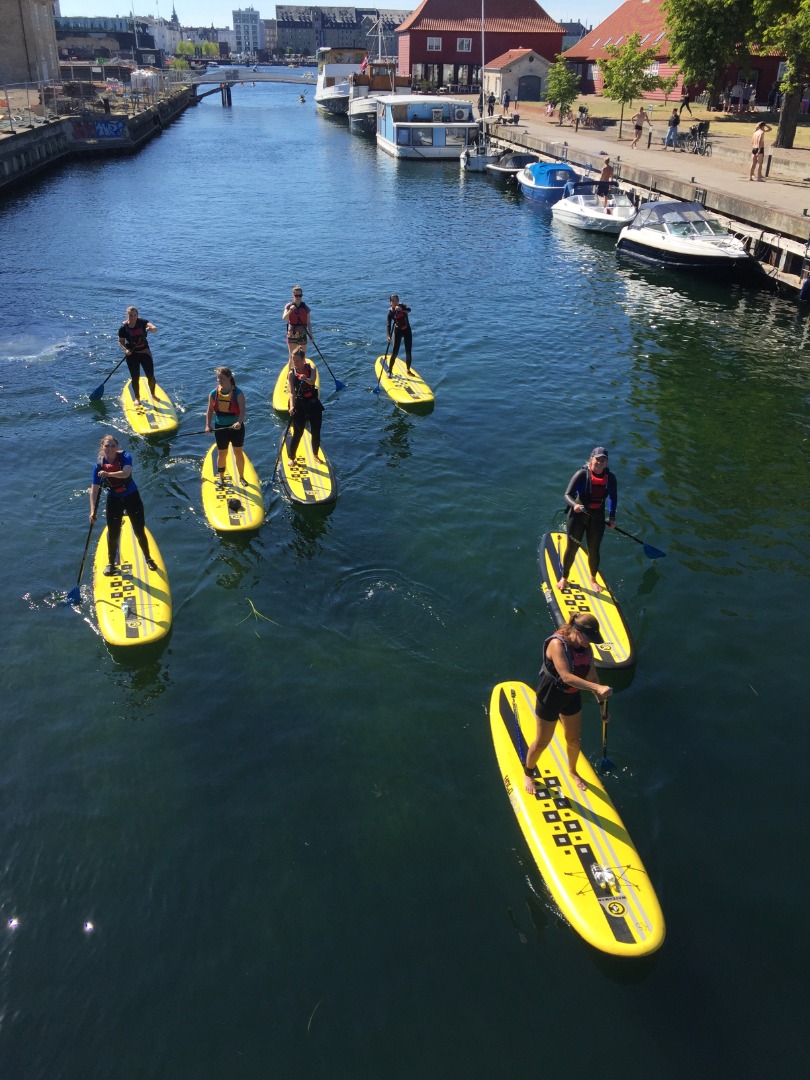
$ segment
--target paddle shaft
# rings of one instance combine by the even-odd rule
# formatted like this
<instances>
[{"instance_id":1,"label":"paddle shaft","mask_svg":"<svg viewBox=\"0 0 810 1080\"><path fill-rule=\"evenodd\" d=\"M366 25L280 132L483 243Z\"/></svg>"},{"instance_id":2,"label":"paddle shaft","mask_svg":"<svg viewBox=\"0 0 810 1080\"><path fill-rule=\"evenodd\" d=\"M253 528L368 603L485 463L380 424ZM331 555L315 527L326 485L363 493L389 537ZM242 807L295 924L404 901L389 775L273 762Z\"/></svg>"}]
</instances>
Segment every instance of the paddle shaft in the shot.
<instances>
[{"instance_id":1,"label":"paddle shaft","mask_svg":"<svg viewBox=\"0 0 810 1080\"><path fill-rule=\"evenodd\" d=\"M645 555L649 558L654 559L665 557L666 553L650 545L640 538L619 527L614 523L612 527L614 531L639 543L643 547ZM587 517L593 517L588 511L583 510L582 514ZM563 512L567 513L569 508L565 508Z\"/></svg>"},{"instance_id":2,"label":"paddle shaft","mask_svg":"<svg viewBox=\"0 0 810 1080\"><path fill-rule=\"evenodd\" d=\"M274 467L271 483L275 482L276 475L281 457L292 422L293 416L291 412L290 414L280 446Z\"/></svg>"},{"instance_id":3,"label":"paddle shaft","mask_svg":"<svg viewBox=\"0 0 810 1080\"><path fill-rule=\"evenodd\" d=\"M339 381L334 374L326 359L315 342L310 332L309 337L320 358L322 359L326 367L335 382L337 391L343 388L344 384Z\"/></svg>"},{"instance_id":4,"label":"paddle shaft","mask_svg":"<svg viewBox=\"0 0 810 1080\"><path fill-rule=\"evenodd\" d=\"M74 593L78 591L82 578L90 543L101 494L101 486L99 486L93 509L93 515L91 519L79 571L75 588L70 592Z\"/></svg>"},{"instance_id":5,"label":"paddle shaft","mask_svg":"<svg viewBox=\"0 0 810 1080\"><path fill-rule=\"evenodd\" d=\"M125 354L99 386L95 390L91 392L90 397L91 400L96 400L102 397L104 392L104 387L106 383L125 361L127 358Z\"/></svg>"},{"instance_id":6,"label":"paddle shaft","mask_svg":"<svg viewBox=\"0 0 810 1080\"><path fill-rule=\"evenodd\" d=\"M378 382L374 390L375 394L379 395L382 375L386 368L388 361L388 356L390 345L390 339L387 340L384 360L381 366L380 374L378 378Z\"/></svg>"},{"instance_id":7,"label":"paddle shaft","mask_svg":"<svg viewBox=\"0 0 810 1080\"><path fill-rule=\"evenodd\" d=\"M613 764L607 756L607 731L609 716L607 698L600 703L600 710L602 721L602 739L603 739L601 768L608 770L613 767Z\"/></svg>"}]
</instances>

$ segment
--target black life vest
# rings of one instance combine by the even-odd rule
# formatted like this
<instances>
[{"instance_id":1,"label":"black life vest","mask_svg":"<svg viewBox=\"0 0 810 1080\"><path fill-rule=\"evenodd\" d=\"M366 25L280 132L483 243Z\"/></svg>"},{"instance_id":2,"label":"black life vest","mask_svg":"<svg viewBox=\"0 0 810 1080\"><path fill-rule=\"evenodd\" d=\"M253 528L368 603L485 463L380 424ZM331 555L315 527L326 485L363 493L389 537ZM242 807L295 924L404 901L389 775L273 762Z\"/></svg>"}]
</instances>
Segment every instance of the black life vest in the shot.
<instances>
[{"instance_id":1,"label":"black life vest","mask_svg":"<svg viewBox=\"0 0 810 1080\"><path fill-rule=\"evenodd\" d=\"M548 647L551 641L555 639L559 640L562 644L571 673L585 679L589 672L592 661L590 648L580 649L573 647L560 632L556 632L544 641L542 655L543 659L540 674L540 684L551 681L557 690L567 694L573 694L578 692L578 688L570 686L562 679L547 654Z\"/></svg>"}]
</instances>

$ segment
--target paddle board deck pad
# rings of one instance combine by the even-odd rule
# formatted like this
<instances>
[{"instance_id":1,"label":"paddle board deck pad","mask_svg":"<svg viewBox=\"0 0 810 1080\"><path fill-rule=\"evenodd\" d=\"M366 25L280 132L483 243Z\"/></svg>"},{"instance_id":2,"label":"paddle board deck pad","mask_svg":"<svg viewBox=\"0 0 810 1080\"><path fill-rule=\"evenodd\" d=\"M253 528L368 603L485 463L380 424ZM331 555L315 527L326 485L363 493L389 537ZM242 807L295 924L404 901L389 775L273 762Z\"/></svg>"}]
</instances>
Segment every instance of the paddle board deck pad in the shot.
<instances>
[{"instance_id":1,"label":"paddle board deck pad","mask_svg":"<svg viewBox=\"0 0 810 1080\"><path fill-rule=\"evenodd\" d=\"M559 722L552 742L544 751L535 770L535 795L525 792L523 766L527 747L536 735L535 693L527 684L506 681L495 686L490 700L490 723L497 760L509 799L532 855L556 904L574 929L596 949L618 956L643 956L657 951L665 938L665 923L653 885L620 817L592 767L581 754L577 768L588 789L580 792L570 777L563 729Z\"/></svg>"},{"instance_id":2,"label":"paddle board deck pad","mask_svg":"<svg viewBox=\"0 0 810 1080\"><path fill-rule=\"evenodd\" d=\"M204 511L209 524L216 530L224 532L245 531L258 529L264 521L265 513L264 500L258 476L248 457L244 454L244 482L240 480L233 447L229 444L225 464L224 488L218 486L218 451L215 443L207 452L202 469L202 499Z\"/></svg>"},{"instance_id":3,"label":"paddle board deck pad","mask_svg":"<svg viewBox=\"0 0 810 1080\"><path fill-rule=\"evenodd\" d=\"M141 375L139 391L141 395L140 404L136 403L130 379L126 382L122 395L122 402L126 419L136 434L144 436L163 436L174 433L178 427L178 416L174 405L160 386L156 384L155 395L151 394L146 378Z\"/></svg>"},{"instance_id":4,"label":"paddle board deck pad","mask_svg":"<svg viewBox=\"0 0 810 1080\"><path fill-rule=\"evenodd\" d=\"M290 462L288 455L288 448L293 434L290 429L280 455L279 469L283 485L290 499L298 504L313 505L322 505L334 502L337 496L337 483L333 469L322 447L319 452L322 461L316 461L313 451L310 432L306 427L297 449L295 462Z\"/></svg>"},{"instance_id":5,"label":"paddle board deck pad","mask_svg":"<svg viewBox=\"0 0 810 1080\"><path fill-rule=\"evenodd\" d=\"M597 594L590 586L591 577L585 550L578 545L567 587L562 591L556 587L561 574L561 564L568 540L565 533L553 532L543 535L538 555L542 591L557 627L569 621L571 615L581 612L591 612L598 620L604 643L591 645L595 667L603 669L621 669L634 667L636 660L636 648L620 607L600 573L595 576L603 591Z\"/></svg>"},{"instance_id":6,"label":"paddle board deck pad","mask_svg":"<svg viewBox=\"0 0 810 1080\"><path fill-rule=\"evenodd\" d=\"M101 533L94 560L94 600L98 624L101 634L109 644L117 646L133 646L158 641L168 633L172 622L172 602L165 564L155 540L147 528L151 556L157 565L157 571L150 571L137 541L129 518L125 516L122 525L116 573L108 577L102 573L108 562L107 527Z\"/></svg>"},{"instance_id":7,"label":"paddle board deck pad","mask_svg":"<svg viewBox=\"0 0 810 1080\"><path fill-rule=\"evenodd\" d=\"M274 410L285 415L289 415L288 402L289 402L288 387L289 364L285 364L280 372L275 385L272 397L272 403ZM320 371L316 366L316 376L315 385L320 394ZM307 357L307 362L311 364L314 362Z\"/></svg>"},{"instance_id":8,"label":"paddle board deck pad","mask_svg":"<svg viewBox=\"0 0 810 1080\"><path fill-rule=\"evenodd\" d=\"M428 408L434 404L434 396L432 390L413 368L409 374L404 360L396 358L393 375L388 373L389 363L386 356L379 356L375 364L375 373L381 386L397 405L403 408Z\"/></svg>"}]
</instances>

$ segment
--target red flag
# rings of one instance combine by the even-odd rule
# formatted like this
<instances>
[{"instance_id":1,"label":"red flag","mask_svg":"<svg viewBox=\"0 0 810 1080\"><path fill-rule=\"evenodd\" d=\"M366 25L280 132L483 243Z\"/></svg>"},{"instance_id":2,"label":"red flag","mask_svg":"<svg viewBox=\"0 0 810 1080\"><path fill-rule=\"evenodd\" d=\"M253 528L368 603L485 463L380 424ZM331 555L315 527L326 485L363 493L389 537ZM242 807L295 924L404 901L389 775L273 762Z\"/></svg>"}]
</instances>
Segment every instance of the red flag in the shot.
<instances>
[{"instance_id":1,"label":"red flag","mask_svg":"<svg viewBox=\"0 0 810 1080\"><path fill-rule=\"evenodd\" d=\"M369 60L369 58L367 54L360 67L359 72L362 73L367 69Z\"/></svg>"}]
</instances>

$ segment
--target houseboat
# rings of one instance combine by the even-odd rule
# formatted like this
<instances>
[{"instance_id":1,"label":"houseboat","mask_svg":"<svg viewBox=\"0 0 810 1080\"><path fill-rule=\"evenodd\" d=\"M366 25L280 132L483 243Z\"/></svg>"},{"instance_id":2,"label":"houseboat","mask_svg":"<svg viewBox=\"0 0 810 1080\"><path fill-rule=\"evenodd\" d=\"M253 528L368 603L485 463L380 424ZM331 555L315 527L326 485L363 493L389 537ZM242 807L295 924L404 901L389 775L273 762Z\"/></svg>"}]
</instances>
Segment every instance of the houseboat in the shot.
<instances>
[{"instance_id":1,"label":"houseboat","mask_svg":"<svg viewBox=\"0 0 810 1080\"><path fill-rule=\"evenodd\" d=\"M394 157L422 160L459 159L466 147L474 145L478 135L478 124L474 118L471 104L467 101L444 96L388 94L377 98L377 146Z\"/></svg>"},{"instance_id":2,"label":"houseboat","mask_svg":"<svg viewBox=\"0 0 810 1080\"><path fill-rule=\"evenodd\" d=\"M348 111L349 97L349 78L360 71L366 58L365 49L324 47L317 50L318 73L314 98L317 108L322 111L338 115L346 115Z\"/></svg>"},{"instance_id":3,"label":"houseboat","mask_svg":"<svg viewBox=\"0 0 810 1080\"><path fill-rule=\"evenodd\" d=\"M401 76L396 73L397 62L393 60L381 60L372 61L365 70L349 76L349 97L348 114L350 130L358 134L375 135L377 128L377 100L380 96L410 94L411 81L408 75Z\"/></svg>"}]
</instances>

